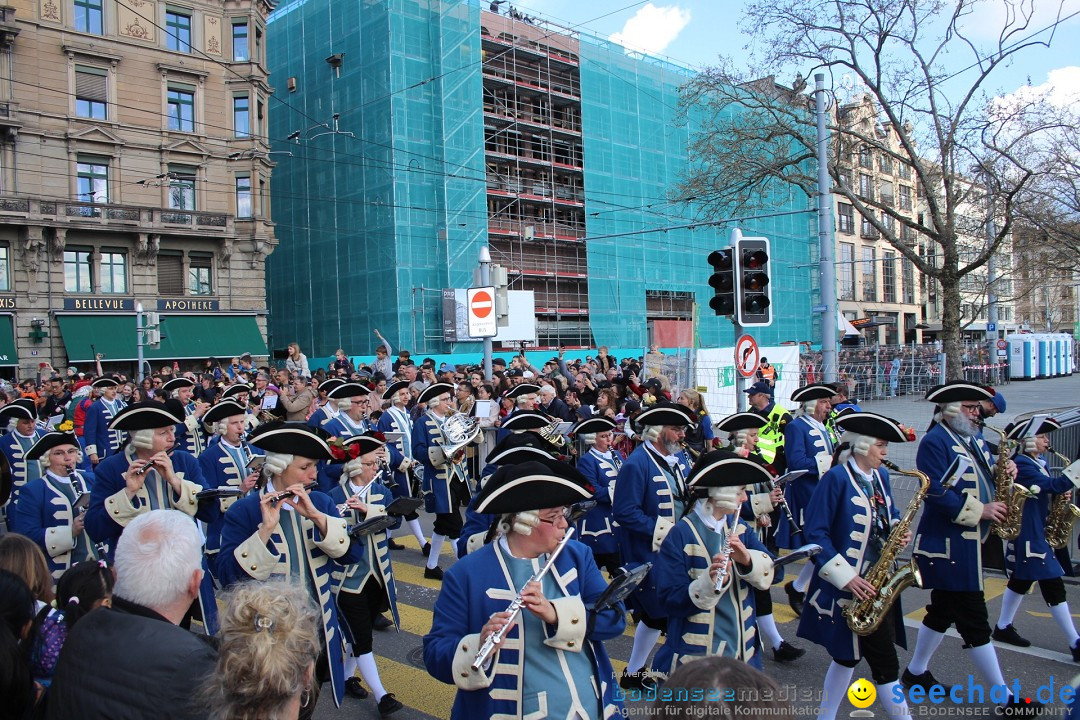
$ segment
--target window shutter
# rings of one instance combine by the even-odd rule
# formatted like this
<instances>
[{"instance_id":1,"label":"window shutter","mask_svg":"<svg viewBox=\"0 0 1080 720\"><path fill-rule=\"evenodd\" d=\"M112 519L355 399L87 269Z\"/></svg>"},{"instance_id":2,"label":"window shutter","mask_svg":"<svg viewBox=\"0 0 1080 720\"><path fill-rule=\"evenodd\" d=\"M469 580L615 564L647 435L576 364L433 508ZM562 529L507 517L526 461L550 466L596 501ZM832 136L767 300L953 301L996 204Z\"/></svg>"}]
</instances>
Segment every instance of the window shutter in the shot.
<instances>
[{"instance_id":1,"label":"window shutter","mask_svg":"<svg viewBox=\"0 0 1080 720\"><path fill-rule=\"evenodd\" d=\"M103 102L107 102L107 75L86 71L76 70L76 96L81 99L97 101Z\"/></svg>"},{"instance_id":2,"label":"window shutter","mask_svg":"<svg viewBox=\"0 0 1080 720\"><path fill-rule=\"evenodd\" d=\"M158 293L162 295L184 295L183 260L182 255L177 255L160 253L157 258L158 276Z\"/></svg>"}]
</instances>

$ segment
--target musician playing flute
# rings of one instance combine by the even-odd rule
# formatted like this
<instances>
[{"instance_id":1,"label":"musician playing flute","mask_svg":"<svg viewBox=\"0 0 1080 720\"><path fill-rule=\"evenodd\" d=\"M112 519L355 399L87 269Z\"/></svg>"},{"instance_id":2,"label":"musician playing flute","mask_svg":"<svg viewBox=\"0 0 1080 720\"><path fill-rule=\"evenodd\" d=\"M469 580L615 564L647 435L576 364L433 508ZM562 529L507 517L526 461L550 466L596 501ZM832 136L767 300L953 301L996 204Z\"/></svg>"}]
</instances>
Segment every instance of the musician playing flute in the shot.
<instances>
[{"instance_id":1,"label":"musician playing flute","mask_svg":"<svg viewBox=\"0 0 1080 720\"><path fill-rule=\"evenodd\" d=\"M907 442L908 434L896 421L883 416L865 412L844 414L834 421L842 433L834 466L821 477L806 509L803 531L806 542L821 545L822 551L813 558L813 569L797 634L825 648L833 659L825 675L819 718L833 720L851 682L854 668L864 657L870 668L878 698L890 717L907 717L907 708L903 694L898 692L899 663L894 645L906 647L902 613L898 599L887 612L887 616L873 633L863 637L851 632L842 611L853 600L865 600L877 595L877 589L862 576L879 560L893 527L902 514L894 505L888 471L881 466L888 454L889 442ZM898 542L905 547L911 540L911 532L905 532Z\"/></svg>"},{"instance_id":2,"label":"musician playing flute","mask_svg":"<svg viewBox=\"0 0 1080 720\"><path fill-rule=\"evenodd\" d=\"M284 578L305 586L321 612L320 635L322 653L316 665L310 703L301 709L300 718L309 718L313 715L322 683L330 679L335 703L339 706L345 691L344 650L336 603L333 594L335 573L360 559L363 544L351 542L346 523L329 496L314 489L319 461L332 459L330 447L320 434L302 423L275 421L261 425L250 435L249 442L267 453L264 470L270 477L259 495L252 494L235 503L226 514L217 566L223 584L251 580L263 581L272 578Z\"/></svg>"},{"instance_id":3,"label":"musician playing flute","mask_svg":"<svg viewBox=\"0 0 1080 720\"><path fill-rule=\"evenodd\" d=\"M698 657L716 655L734 658L761 669L762 663L757 639L754 589L769 590L773 575L773 560L749 524L739 518L739 511L746 499L746 487L771 478L765 466L726 450L714 450L700 457L688 479L691 495L695 500L665 539L651 573L655 578L658 599L668 610L668 637L653 659L653 670L669 676L678 666Z\"/></svg>"},{"instance_id":4,"label":"musician playing flute","mask_svg":"<svg viewBox=\"0 0 1080 720\"><path fill-rule=\"evenodd\" d=\"M784 495L781 487L772 487L771 482L755 483L747 488L747 499L740 511L740 515L754 531L759 539L771 553L776 551L773 535L779 521ZM752 412L740 412L729 416L718 422L715 429L728 433L729 445L726 449L763 465L773 477L777 474L774 466L766 462L758 450L759 432L769 423L764 417ZM771 649L775 662L793 662L805 654L805 650L795 646L783 639L775 622L771 593L767 590L753 588L758 630L762 639L763 647ZM784 578L784 568L780 567L773 575L772 584L780 583Z\"/></svg>"},{"instance_id":5,"label":"musician playing flute","mask_svg":"<svg viewBox=\"0 0 1080 720\"><path fill-rule=\"evenodd\" d=\"M571 504L592 498L590 490L574 479L573 471L530 461L498 468L478 495L477 511L501 516L497 540L460 559L448 570L434 608L432 629L424 638L424 662L431 676L458 688L451 714L451 720L494 717L611 718L621 714L621 704L616 696L612 668L603 641L620 635L625 626L621 602L597 613L587 610L605 590L605 582L586 545L563 537L568 530L566 511ZM502 638L485 657L477 657L487 638L500 631ZM530 581L557 551L552 568L539 579ZM513 616L507 610L521 592L520 612Z\"/></svg>"},{"instance_id":6,"label":"musician playing flute","mask_svg":"<svg viewBox=\"0 0 1080 720\"><path fill-rule=\"evenodd\" d=\"M20 532L35 541L44 551L52 575L55 581L72 565L95 557L92 543L84 527L86 503L89 499L89 489L93 482L93 475L76 469L81 460L78 439L72 431L70 422L61 423L59 430L45 434L27 452L27 461L40 460L45 472L42 476L25 484L16 508L17 522Z\"/></svg>"},{"instance_id":7,"label":"musician playing flute","mask_svg":"<svg viewBox=\"0 0 1080 720\"><path fill-rule=\"evenodd\" d=\"M1038 486L1039 490L1034 498L1029 499L1024 505L1020 535L1007 545L1006 556L1009 581L1002 597L1001 611L993 632L993 640L1023 647L1032 645L1013 627L1013 621L1025 595L1036 581L1052 616L1068 645L1074 662L1080 662L1080 640L1067 601L1063 577L1064 571L1053 549L1048 543L1046 522L1055 495L1072 491L1080 487L1080 476L1076 472L1079 466L1071 466L1061 475L1051 477L1043 456L1050 448L1049 434L1062 426L1049 417L1031 434L1032 418L1007 428L1007 437L1020 443L1020 453L1016 454L1017 482L1026 487Z\"/></svg>"},{"instance_id":8,"label":"musician playing flute","mask_svg":"<svg viewBox=\"0 0 1080 720\"><path fill-rule=\"evenodd\" d=\"M335 587L338 608L351 637L351 656L346 659L344 667L345 689L350 695L363 699L368 694L354 675L357 669L370 688L382 717L401 709L403 705L382 684L373 653L373 629L382 612L391 610L395 626L400 627L395 584L388 543L388 532L384 530L353 539L354 550L358 550L359 559L345 569L344 575ZM381 455L386 443L369 434L348 437L342 444L345 455L339 484L330 491L329 495L351 526L386 515L385 507L394 499L390 490L375 479L380 475Z\"/></svg>"}]
</instances>

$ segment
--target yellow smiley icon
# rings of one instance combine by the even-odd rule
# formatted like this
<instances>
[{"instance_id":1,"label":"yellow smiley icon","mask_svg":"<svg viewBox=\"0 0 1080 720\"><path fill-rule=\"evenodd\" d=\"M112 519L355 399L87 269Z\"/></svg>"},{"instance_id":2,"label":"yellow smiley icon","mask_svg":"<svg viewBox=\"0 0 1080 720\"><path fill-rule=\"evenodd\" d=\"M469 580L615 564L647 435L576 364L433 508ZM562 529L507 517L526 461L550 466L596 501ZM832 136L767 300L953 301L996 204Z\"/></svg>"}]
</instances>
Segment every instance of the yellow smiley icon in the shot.
<instances>
[{"instance_id":1,"label":"yellow smiley icon","mask_svg":"<svg viewBox=\"0 0 1080 720\"><path fill-rule=\"evenodd\" d=\"M876 698L876 690L874 685L866 679L860 678L849 687L847 694L848 699L854 707L862 709L866 708L873 704Z\"/></svg>"}]
</instances>

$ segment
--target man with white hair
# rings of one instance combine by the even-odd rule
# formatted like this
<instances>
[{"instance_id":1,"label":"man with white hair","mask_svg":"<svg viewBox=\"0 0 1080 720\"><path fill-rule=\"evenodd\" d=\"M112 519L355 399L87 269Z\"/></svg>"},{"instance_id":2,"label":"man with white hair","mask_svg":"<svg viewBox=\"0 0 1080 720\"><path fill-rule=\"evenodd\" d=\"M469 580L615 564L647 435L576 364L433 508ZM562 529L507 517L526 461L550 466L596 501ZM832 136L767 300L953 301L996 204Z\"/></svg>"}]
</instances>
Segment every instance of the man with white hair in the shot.
<instances>
[{"instance_id":1,"label":"man with white hair","mask_svg":"<svg viewBox=\"0 0 1080 720\"><path fill-rule=\"evenodd\" d=\"M328 394L328 403L335 404L338 412L335 417L326 420L321 426L324 431L335 437L345 438L363 434L373 428L368 418L370 389L358 383L348 382L333 388Z\"/></svg>"},{"instance_id":2,"label":"man with white hair","mask_svg":"<svg viewBox=\"0 0 1080 720\"><path fill-rule=\"evenodd\" d=\"M572 414L565 402L557 397L556 391L554 387L550 385L545 385L540 388L539 395L539 404L537 409L554 419L558 419L564 421L571 421Z\"/></svg>"},{"instance_id":3,"label":"man with white hair","mask_svg":"<svg viewBox=\"0 0 1080 720\"><path fill-rule=\"evenodd\" d=\"M177 627L198 594L203 573L201 565L201 535L189 516L174 510L155 510L132 520L116 548L116 580L111 607L102 607L84 616L67 637L52 680L46 715L50 720L108 720L121 717L139 717L166 720L192 720L209 717L211 707L195 700L193 692L216 667L217 652L209 640Z\"/></svg>"}]
</instances>

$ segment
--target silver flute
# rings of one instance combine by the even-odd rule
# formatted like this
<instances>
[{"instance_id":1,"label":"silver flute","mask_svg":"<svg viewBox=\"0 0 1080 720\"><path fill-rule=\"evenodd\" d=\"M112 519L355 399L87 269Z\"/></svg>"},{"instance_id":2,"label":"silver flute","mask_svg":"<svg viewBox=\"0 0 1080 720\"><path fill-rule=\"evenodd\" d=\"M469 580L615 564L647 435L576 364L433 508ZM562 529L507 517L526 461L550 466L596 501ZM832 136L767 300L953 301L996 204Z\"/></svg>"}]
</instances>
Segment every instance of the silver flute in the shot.
<instances>
[{"instance_id":1,"label":"silver flute","mask_svg":"<svg viewBox=\"0 0 1080 720\"><path fill-rule=\"evenodd\" d=\"M719 552L727 561L717 572L717 578L714 587L714 591L716 595L721 594L728 579L730 563L731 544L730 540L735 528L729 527L727 517L725 515L722 526L724 532L721 547Z\"/></svg>"},{"instance_id":2,"label":"silver flute","mask_svg":"<svg viewBox=\"0 0 1080 720\"><path fill-rule=\"evenodd\" d=\"M574 527L568 527L563 538L552 552L547 561L525 584L505 611L511 613L505 624L495 632L490 634L480 648L471 666L473 670L480 670L486 663L489 656L503 639L503 635L513 623L524 604L523 595L525 588L529 583L541 580L552 568L557 557L570 539L574 532Z\"/></svg>"}]
</instances>

